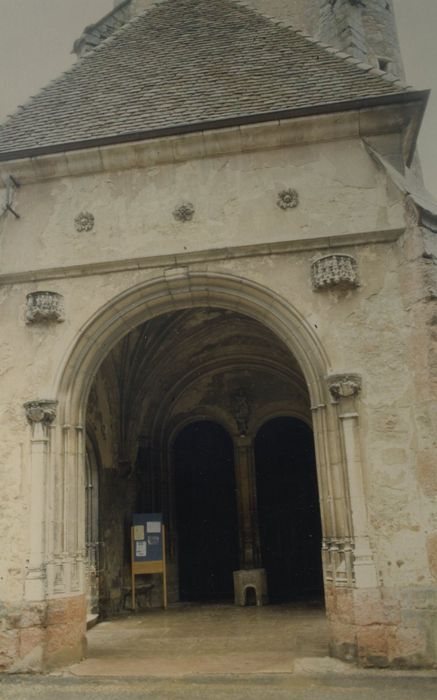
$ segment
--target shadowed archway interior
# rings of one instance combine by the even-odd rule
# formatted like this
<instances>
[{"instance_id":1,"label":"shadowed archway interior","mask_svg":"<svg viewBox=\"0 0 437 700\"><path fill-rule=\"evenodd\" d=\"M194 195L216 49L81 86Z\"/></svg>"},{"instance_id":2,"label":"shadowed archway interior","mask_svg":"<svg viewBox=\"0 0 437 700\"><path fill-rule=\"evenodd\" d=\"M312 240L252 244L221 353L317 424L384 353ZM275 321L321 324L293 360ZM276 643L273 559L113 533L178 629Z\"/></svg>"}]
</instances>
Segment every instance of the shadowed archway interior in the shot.
<instances>
[{"instance_id":1,"label":"shadowed archway interior","mask_svg":"<svg viewBox=\"0 0 437 700\"><path fill-rule=\"evenodd\" d=\"M270 601L275 602L321 598L323 594L321 547L322 536L314 446L312 430L300 420L290 417L279 417L269 421L258 431L255 442L255 453L259 519L262 559L267 573Z\"/></svg>"},{"instance_id":2,"label":"shadowed archway interior","mask_svg":"<svg viewBox=\"0 0 437 700\"><path fill-rule=\"evenodd\" d=\"M163 514L168 534L169 601L230 599L233 593L232 571L264 567L259 535L255 473L254 442L258 427L274 416L292 415L311 423L310 401L306 383L298 363L287 347L271 330L255 319L235 311L199 307L161 315L138 326L124 337L104 359L92 385L87 408L87 429L99 454L100 471L99 498L99 558L100 612L105 615L116 613L129 606L130 557L129 530L133 512L158 512ZM161 581L155 576L149 598L139 599L140 605L159 605ZM275 473L281 492L285 464L283 460ZM265 483L266 494L271 494L270 485Z\"/></svg>"},{"instance_id":3,"label":"shadowed archway interior","mask_svg":"<svg viewBox=\"0 0 437 700\"><path fill-rule=\"evenodd\" d=\"M185 427L178 436L174 445L174 461L176 500L176 522L178 553L180 599L184 601L216 601L233 599L233 571L239 568L238 524L233 451L232 440L226 431L219 425L210 421L198 421Z\"/></svg>"}]
</instances>

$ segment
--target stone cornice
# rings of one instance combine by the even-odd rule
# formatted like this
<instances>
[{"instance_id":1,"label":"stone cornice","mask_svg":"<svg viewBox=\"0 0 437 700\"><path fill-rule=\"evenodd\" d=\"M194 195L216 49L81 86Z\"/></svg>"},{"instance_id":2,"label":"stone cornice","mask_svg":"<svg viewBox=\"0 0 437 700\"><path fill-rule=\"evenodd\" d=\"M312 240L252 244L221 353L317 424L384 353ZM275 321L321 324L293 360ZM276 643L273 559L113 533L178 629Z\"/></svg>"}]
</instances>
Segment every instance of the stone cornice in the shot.
<instances>
[{"instance_id":1,"label":"stone cornice","mask_svg":"<svg viewBox=\"0 0 437 700\"><path fill-rule=\"evenodd\" d=\"M278 255L283 255L314 251L326 251L368 244L389 244L395 242L404 233L404 229L397 228L388 230L364 232L323 237L228 247L175 254L160 255L93 263L86 263L74 265L0 274L0 285L4 285L83 277L147 269L176 267L199 263Z\"/></svg>"},{"instance_id":2,"label":"stone cornice","mask_svg":"<svg viewBox=\"0 0 437 700\"><path fill-rule=\"evenodd\" d=\"M365 137L388 133L404 133L406 120L411 121L417 110L421 110L424 98L422 93L405 93L404 103L384 104L378 106L350 109L340 104L331 112L258 122L172 135L129 141L112 145L96 145L76 150L65 148L61 151L38 155L24 156L15 160L2 159L2 171L12 176L22 184L65 177L70 177L154 166L158 164L183 162L189 160L313 143ZM0 188L6 184L0 176Z\"/></svg>"}]
</instances>

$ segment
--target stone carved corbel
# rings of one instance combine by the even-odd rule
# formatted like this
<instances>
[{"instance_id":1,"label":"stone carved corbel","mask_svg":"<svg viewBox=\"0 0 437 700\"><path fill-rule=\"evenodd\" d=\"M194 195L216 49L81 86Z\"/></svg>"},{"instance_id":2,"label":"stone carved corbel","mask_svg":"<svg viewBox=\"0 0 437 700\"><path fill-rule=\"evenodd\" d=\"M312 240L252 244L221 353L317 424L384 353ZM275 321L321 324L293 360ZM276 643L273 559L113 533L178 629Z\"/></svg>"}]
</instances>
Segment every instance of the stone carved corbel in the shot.
<instances>
[{"instance_id":1,"label":"stone carved corbel","mask_svg":"<svg viewBox=\"0 0 437 700\"><path fill-rule=\"evenodd\" d=\"M26 323L30 324L42 322L55 322L59 323L64 321L64 316L63 297L59 293L48 291L40 291L36 292L32 292L27 295L26 316Z\"/></svg>"},{"instance_id":2,"label":"stone carved corbel","mask_svg":"<svg viewBox=\"0 0 437 700\"><path fill-rule=\"evenodd\" d=\"M356 260L352 256L344 254L332 254L320 258L312 263L311 272L313 287L314 291L332 288L343 289L355 288L359 286L358 277L358 269Z\"/></svg>"},{"instance_id":3,"label":"stone carved corbel","mask_svg":"<svg viewBox=\"0 0 437 700\"><path fill-rule=\"evenodd\" d=\"M333 399L337 402L345 398L351 398L358 395L360 393L362 386L362 378L357 374L336 374L327 377L328 388Z\"/></svg>"}]
</instances>

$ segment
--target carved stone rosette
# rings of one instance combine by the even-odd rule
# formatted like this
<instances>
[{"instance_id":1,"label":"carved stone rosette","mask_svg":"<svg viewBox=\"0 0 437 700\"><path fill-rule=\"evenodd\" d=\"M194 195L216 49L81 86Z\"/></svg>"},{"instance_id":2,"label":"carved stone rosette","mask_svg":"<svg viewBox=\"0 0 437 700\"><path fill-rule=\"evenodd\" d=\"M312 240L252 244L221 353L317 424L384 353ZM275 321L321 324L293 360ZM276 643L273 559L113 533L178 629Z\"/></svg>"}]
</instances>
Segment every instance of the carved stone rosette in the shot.
<instances>
[{"instance_id":1,"label":"carved stone rosette","mask_svg":"<svg viewBox=\"0 0 437 700\"><path fill-rule=\"evenodd\" d=\"M74 221L75 227L78 232L90 232L94 227L95 222L95 218L93 214L89 212L81 212L75 217Z\"/></svg>"},{"instance_id":2,"label":"carved stone rosette","mask_svg":"<svg viewBox=\"0 0 437 700\"><path fill-rule=\"evenodd\" d=\"M324 256L313 262L311 270L313 287L316 290L334 288L341 289L354 288L359 287L357 262L352 256L344 254L331 254L333 255Z\"/></svg>"},{"instance_id":3,"label":"carved stone rosette","mask_svg":"<svg viewBox=\"0 0 437 700\"><path fill-rule=\"evenodd\" d=\"M362 386L362 378L357 374L337 374L327 377L328 388L333 399L336 401L346 398L350 398L356 396L360 393Z\"/></svg>"},{"instance_id":4,"label":"carved stone rosette","mask_svg":"<svg viewBox=\"0 0 437 700\"><path fill-rule=\"evenodd\" d=\"M178 207L173 211L173 215L175 219L184 223L192 220L194 215L195 211L193 204L187 202L183 204Z\"/></svg>"},{"instance_id":5,"label":"carved stone rosette","mask_svg":"<svg viewBox=\"0 0 437 700\"><path fill-rule=\"evenodd\" d=\"M299 203L299 195L296 189L288 189L282 191L278 193L278 197L277 204L282 210L291 209L297 207Z\"/></svg>"},{"instance_id":6,"label":"carved stone rosette","mask_svg":"<svg viewBox=\"0 0 437 700\"><path fill-rule=\"evenodd\" d=\"M27 296L26 319L26 323L30 324L42 322L55 322L59 323L64 321L64 317L63 296L55 292L45 291L31 292Z\"/></svg>"},{"instance_id":7,"label":"carved stone rosette","mask_svg":"<svg viewBox=\"0 0 437 700\"><path fill-rule=\"evenodd\" d=\"M56 416L57 401L44 399L26 402L24 405L27 419L31 425L37 423L43 423L47 425L51 423L55 420Z\"/></svg>"}]
</instances>

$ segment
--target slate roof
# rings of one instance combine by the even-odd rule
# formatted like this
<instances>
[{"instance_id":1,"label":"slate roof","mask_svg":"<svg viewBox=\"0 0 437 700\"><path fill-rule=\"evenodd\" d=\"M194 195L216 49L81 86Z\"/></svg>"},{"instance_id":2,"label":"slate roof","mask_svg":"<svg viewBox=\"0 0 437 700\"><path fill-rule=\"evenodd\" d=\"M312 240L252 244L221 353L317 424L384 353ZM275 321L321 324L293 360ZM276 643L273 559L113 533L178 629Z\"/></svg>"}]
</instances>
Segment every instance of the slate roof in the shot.
<instances>
[{"instance_id":1,"label":"slate roof","mask_svg":"<svg viewBox=\"0 0 437 700\"><path fill-rule=\"evenodd\" d=\"M230 120L257 120L257 116L275 114L282 111L306 109L405 93L405 87L363 68L311 41L300 33L245 7L234 0L165 0L130 21L78 61L75 65L32 98L0 127L0 158L84 147L100 141L118 142L140 134L142 138L169 130L173 132L201 129L204 124Z\"/></svg>"}]
</instances>

